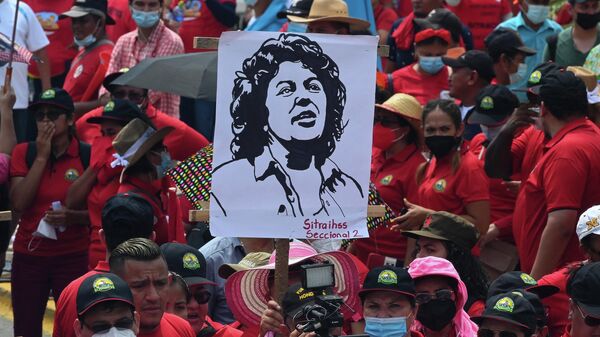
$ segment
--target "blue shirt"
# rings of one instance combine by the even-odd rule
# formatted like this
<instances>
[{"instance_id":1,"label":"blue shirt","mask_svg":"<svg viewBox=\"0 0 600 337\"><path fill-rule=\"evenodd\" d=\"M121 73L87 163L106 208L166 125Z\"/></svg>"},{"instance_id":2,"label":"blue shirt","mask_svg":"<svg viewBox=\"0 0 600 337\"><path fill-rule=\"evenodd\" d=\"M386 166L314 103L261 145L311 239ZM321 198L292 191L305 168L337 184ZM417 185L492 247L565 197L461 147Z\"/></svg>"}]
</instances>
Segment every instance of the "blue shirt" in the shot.
<instances>
[{"instance_id":1,"label":"blue shirt","mask_svg":"<svg viewBox=\"0 0 600 337\"><path fill-rule=\"evenodd\" d=\"M523 14L519 13L518 15L499 24L496 28L507 28L518 32L525 46L532 48L536 50L536 54L528 57L525 60L528 69L527 76L518 83L507 86L512 90L525 87L528 79L535 67L543 62L543 58L544 50L547 44L546 39L548 36L556 34L562 31L561 25L547 18L537 31L528 26L523 18Z\"/></svg>"}]
</instances>

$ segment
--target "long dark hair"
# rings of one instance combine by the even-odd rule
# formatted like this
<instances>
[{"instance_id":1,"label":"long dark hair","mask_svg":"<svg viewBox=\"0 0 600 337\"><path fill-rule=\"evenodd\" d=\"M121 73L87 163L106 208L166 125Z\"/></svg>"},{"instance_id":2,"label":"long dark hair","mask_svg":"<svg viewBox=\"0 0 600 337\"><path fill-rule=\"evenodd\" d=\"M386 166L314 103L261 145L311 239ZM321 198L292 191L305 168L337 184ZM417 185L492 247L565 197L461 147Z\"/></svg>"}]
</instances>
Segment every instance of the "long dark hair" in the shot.
<instances>
[{"instance_id":1,"label":"long dark hair","mask_svg":"<svg viewBox=\"0 0 600 337\"><path fill-rule=\"evenodd\" d=\"M478 300L485 300L487 296L487 292L489 284L488 278L478 259L472 255L470 251L467 251L450 241L441 241L444 245L448 253L446 259L451 262L458 273L461 279L465 284L468 294L468 299L465 305L465 310L468 310L472 304Z\"/></svg>"}]
</instances>

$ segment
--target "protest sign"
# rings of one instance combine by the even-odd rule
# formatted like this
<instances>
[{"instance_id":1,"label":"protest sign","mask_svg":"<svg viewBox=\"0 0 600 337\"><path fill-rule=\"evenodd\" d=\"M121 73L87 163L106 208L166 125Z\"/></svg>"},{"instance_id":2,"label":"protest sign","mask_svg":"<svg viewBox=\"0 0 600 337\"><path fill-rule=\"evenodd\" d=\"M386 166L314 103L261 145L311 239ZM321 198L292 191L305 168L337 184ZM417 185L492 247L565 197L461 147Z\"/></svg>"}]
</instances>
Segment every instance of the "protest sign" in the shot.
<instances>
[{"instance_id":1,"label":"protest sign","mask_svg":"<svg viewBox=\"0 0 600 337\"><path fill-rule=\"evenodd\" d=\"M320 34L302 34L245 32L227 32L220 37L218 53L217 116L215 137L210 212L211 233L217 236L325 239L350 239L368 236L366 224L369 184L377 41L375 36L336 36Z\"/></svg>"}]
</instances>

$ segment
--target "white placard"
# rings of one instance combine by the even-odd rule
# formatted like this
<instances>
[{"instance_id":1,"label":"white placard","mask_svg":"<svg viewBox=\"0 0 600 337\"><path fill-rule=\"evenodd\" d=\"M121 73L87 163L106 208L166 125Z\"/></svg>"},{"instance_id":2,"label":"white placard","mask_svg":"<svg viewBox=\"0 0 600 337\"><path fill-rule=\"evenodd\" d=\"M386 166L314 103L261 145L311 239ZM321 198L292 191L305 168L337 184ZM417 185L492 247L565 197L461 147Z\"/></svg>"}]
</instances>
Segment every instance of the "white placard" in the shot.
<instances>
[{"instance_id":1,"label":"white placard","mask_svg":"<svg viewBox=\"0 0 600 337\"><path fill-rule=\"evenodd\" d=\"M220 37L218 57L217 113L215 135L210 216L211 232L214 236L326 239L348 239L368 236L366 223L374 106L377 38L370 36L353 36L249 32L226 32Z\"/></svg>"}]
</instances>

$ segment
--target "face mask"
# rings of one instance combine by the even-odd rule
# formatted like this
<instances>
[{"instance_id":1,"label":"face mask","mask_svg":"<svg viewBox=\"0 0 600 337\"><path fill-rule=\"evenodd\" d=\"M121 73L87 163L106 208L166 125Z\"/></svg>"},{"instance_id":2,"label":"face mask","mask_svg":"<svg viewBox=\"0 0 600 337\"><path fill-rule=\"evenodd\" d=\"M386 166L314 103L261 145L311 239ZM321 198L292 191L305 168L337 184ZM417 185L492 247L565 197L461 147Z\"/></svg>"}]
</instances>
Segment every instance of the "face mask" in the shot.
<instances>
[{"instance_id":1,"label":"face mask","mask_svg":"<svg viewBox=\"0 0 600 337\"><path fill-rule=\"evenodd\" d=\"M365 333L373 337L402 337L406 336L407 332L407 326L406 317L379 318L373 317L365 317Z\"/></svg>"},{"instance_id":2,"label":"face mask","mask_svg":"<svg viewBox=\"0 0 600 337\"><path fill-rule=\"evenodd\" d=\"M257 2L257 0L245 0L246 5L249 6L254 7Z\"/></svg>"},{"instance_id":3,"label":"face mask","mask_svg":"<svg viewBox=\"0 0 600 337\"><path fill-rule=\"evenodd\" d=\"M502 128L502 125L493 127L489 127L484 125L480 125L482 132L486 137L486 139L491 141L492 140L496 137Z\"/></svg>"},{"instance_id":4,"label":"face mask","mask_svg":"<svg viewBox=\"0 0 600 337\"><path fill-rule=\"evenodd\" d=\"M94 337L135 337L135 335L133 331L129 329L117 329L116 327L112 327L111 329L104 333L98 333L91 336Z\"/></svg>"},{"instance_id":5,"label":"face mask","mask_svg":"<svg viewBox=\"0 0 600 337\"><path fill-rule=\"evenodd\" d=\"M527 73L528 69L527 64L521 62L518 66L517 72L513 73L514 74L509 74L509 79L511 84L519 83L520 82L527 77Z\"/></svg>"},{"instance_id":6,"label":"face mask","mask_svg":"<svg viewBox=\"0 0 600 337\"><path fill-rule=\"evenodd\" d=\"M456 304L451 300L444 300L434 299L427 303L420 305L419 306L416 319L426 327L435 331L440 331L452 321L456 313Z\"/></svg>"},{"instance_id":7,"label":"face mask","mask_svg":"<svg viewBox=\"0 0 600 337\"><path fill-rule=\"evenodd\" d=\"M443 68L444 64L441 57L438 56L430 57L419 56L419 60L418 60L420 68L425 72L432 75L437 73Z\"/></svg>"},{"instance_id":8,"label":"face mask","mask_svg":"<svg viewBox=\"0 0 600 337\"><path fill-rule=\"evenodd\" d=\"M79 47L86 47L91 45L96 42L97 39L96 38L93 34L91 34L80 40L74 37L74 43Z\"/></svg>"},{"instance_id":9,"label":"face mask","mask_svg":"<svg viewBox=\"0 0 600 337\"><path fill-rule=\"evenodd\" d=\"M146 12L134 9L135 8L130 7L132 17L136 24L140 28L147 28L152 27L158 22L159 18L159 11Z\"/></svg>"},{"instance_id":10,"label":"face mask","mask_svg":"<svg viewBox=\"0 0 600 337\"><path fill-rule=\"evenodd\" d=\"M543 23L549 16L550 8L549 6L539 5L528 4L528 8L526 16L532 23L537 25Z\"/></svg>"},{"instance_id":11,"label":"face mask","mask_svg":"<svg viewBox=\"0 0 600 337\"><path fill-rule=\"evenodd\" d=\"M169 153L165 151L164 151L160 153L161 159L161 164L159 165L155 165L155 168L157 173L158 179L162 179L165 176L166 172L173 168L175 166L174 162L171 158Z\"/></svg>"},{"instance_id":12,"label":"face mask","mask_svg":"<svg viewBox=\"0 0 600 337\"><path fill-rule=\"evenodd\" d=\"M431 152L435 157L440 158L445 156L453 149L458 145L458 139L453 136L430 136L425 138L425 143Z\"/></svg>"},{"instance_id":13,"label":"face mask","mask_svg":"<svg viewBox=\"0 0 600 337\"><path fill-rule=\"evenodd\" d=\"M373 146L383 151L387 150L387 149L393 145L393 143L401 138L397 138L395 132L398 129L391 129L383 126L379 123L376 123L373 128Z\"/></svg>"},{"instance_id":14,"label":"face mask","mask_svg":"<svg viewBox=\"0 0 600 337\"><path fill-rule=\"evenodd\" d=\"M292 22L291 21L288 25L287 32L304 33L307 31L307 24Z\"/></svg>"},{"instance_id":15,"label":"face mask","mask_svg":"<svg viewBox=\"0 0 600 337\"><path fill-rule=\"evenodd\" d=\"M585 30L596 28L597 25L600 20L600 12L593 14L581 13L577 13L576 23L582 28Z\"/></svg>"}]
</instances>

